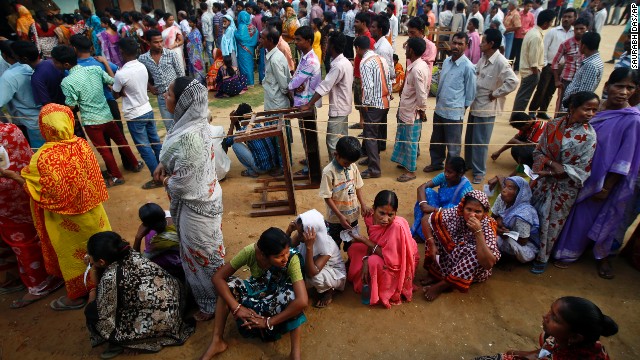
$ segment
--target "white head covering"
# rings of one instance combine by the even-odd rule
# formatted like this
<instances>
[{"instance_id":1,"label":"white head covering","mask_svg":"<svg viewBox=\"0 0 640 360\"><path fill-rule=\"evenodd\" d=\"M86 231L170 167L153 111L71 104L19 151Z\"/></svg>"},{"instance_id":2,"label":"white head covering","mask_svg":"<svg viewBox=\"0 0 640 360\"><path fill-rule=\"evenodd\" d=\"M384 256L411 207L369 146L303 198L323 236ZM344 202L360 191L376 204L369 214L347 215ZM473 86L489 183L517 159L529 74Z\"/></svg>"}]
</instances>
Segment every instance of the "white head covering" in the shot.
<instances>
[{"instance_id":1,"label":"white head covering","mask_svg":"<svg viewBox=\"0 0 640 360\"><path fill-rule=\"evenodd\" d=\"M301 214L298 218L302 220L303 227L305 231L312 228L316 231L316 240L313 248L314 256L324 255L328 255L332 257L339 253L339 250L335 242L328 234L323 215L315 209L313 209ZM306 256L306 248L305 244L300 244L299 249L302 255Z\"/></svg>"}]
</instances>

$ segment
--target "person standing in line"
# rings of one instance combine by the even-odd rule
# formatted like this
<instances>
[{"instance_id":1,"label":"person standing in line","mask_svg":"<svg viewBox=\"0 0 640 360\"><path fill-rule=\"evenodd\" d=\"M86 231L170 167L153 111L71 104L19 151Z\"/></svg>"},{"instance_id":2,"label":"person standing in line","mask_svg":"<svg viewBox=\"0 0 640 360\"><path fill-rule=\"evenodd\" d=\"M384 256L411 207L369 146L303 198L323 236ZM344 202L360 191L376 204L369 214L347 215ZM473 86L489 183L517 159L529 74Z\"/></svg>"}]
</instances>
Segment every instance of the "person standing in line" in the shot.
<instances>
[{"instance_id":1,"label":"person standing in line","mask_svg":"<svg viewBox=\"0 0 640 360\"><path fill-rule=\"evenodd\" d=\"M393 59L394 50L390 43L385 36L389 31L389 21L386 15L382 14L375 17L371 24L370 30L373 38L376 42L373 51L383 59L386 60L387 68L392 70L390 74L388 74L391 81L395 80L395 75ZM379 137L380 139L378 147L381 152L386 150L388 114L388 108L384 116L382 124L379 125Z\"/></svg>"},{"instance_id":2,"label":"person standing in line","mask_svg":"<svg viewBox=\"0 0 640 360\"><path fill-rule=\"evenodd\" d=\"M587 8L581 11L578 18L583 18L587 20L589 24L588 29L589 33L594 31L595 20L594 22L597 7L600 2L599 0L594 0L589 2Z\"/></svg>"},{"instance_id":3,"label":"person standing in line","mask_svg":"<svg viewBox=\"0 0 640 360\"><path fill-rule=\"evenodd\" d=\"M469 44L465 54L474 65L478 62L482 54L480 50L480 36L477 30L478 30L479 23L476 18L470 18L467 24L467 33L469 37Z\"/></svg>"},{"instance_id":4,"label":"person standing in line","mask_svg":"<svg viewBox=\"0 0 640 360\"><path fill-rule=\"evenodd\" d=\"M476 26L476 30L481 31L484 29L484 18L481 12L479 11L480 7L480 2L476 0L472 2L471 8L471 12L469 15L467 20L465 30L466 28L468 32L468 26L470 22L471 19L474 18L478 20L478 26Z\"/></svg>"},{"instance_id":5,"label":"person standing in line","mask_svg":"<svg viewBox=\"0 0 640 360\"><path fill-rule=\"evenodd\" d=\"M551 119L547 113L548 108L556 89L555 84L552 66L553 60L559 49L561 44L574 36L573 24L576 18L576 10L570 7L564 14L560 25L551 29L545 34L543 42L544 47L545 65L540 73L540 80L537 85L536 90L529 106L529 114L538 118L546 120Z\"/></svg>"},{"instance_id":6,"label":"person standing in line","mask_svg":"<svg viewBox=\"0 0 640 360\"><path fill-rule=\"evenodd\" d=\"M379 150L379 141L374 139L381 138L380 124L383 123L389 108L389 102L392 91L392 86L389 72L392 71L385 60L370 49L370 39L365 36L360 36L355 41L356 52L362 59L360 66L360 72L362 76L362 99L364 123L364 129L363 133L364 137L363 143L367 159L368 169L361 173L362 179L373 178L380 178L381 172Z\"/></svg>"},{"instance_id":7,"label":"person standing in line","mask_svg":"<svg viewBox=\"0 0 640 360\"><path fill-rule=\"evenodd\" d=\"M518 0L509 0L508 5L508 13L504 16L503 23L506 29L504 33L505 41L504 47L505 49L504 55L507 59L512 60L516 56L515 51L512 51L514 44L514 37L516 32L522 27L520 15L517 8L518 4Z\"/></svg>"},{"instance_id":8,"label":"person standing in line","mask_svg":"<svg viewBox=\"0 0 640 360\"><path fill-rule=\"evenodd\" d=\"M394 149L391 161L397 163L407 171L398 177L396 181L405 182L416 179L415 171L417 166L418 145L421 135L422 123L427 121L425 112L427 108L427 100L429 92L429 85L423 80L430 77L430 68L420 57L427 47L424 39L413 38L408 40L405 52L407 59L411 59L411 65L407 67L406 79L402 90L398 112L398 127Z\"/></svg>"},{"instance_id":9,"label":"person standing in line","mask_svg":"<svg viewBox=\"0 0 640 360\"><path fill-rule=\"evenodd\" d=\"M345 48L347 45L346 35L338 32L334 32L329 35L328 46L328 51L331 58L331 69L324 79L316 88L313 96L306 105L301 106L301 111L306 111L324 96L329 94L329 116L327 126L326 144L330 160L333 160L336 150L336 144L340 138L348 135L348 117L352 110L352 97L353 67L350 61L344 55Z\"/></svg>"},{"instance_id":10,"label":"person standing in line","mask_svg":"<svg viewBox=\"0 0 640 360\"><path fill-rule=\"evenodd\" d=\"M594 32L587 32L582 37L580 44L580 51L583 55L582 63L576 72L572 82L566 88L563 98L563 102L568 99L572 95L579 92L586 91L595 92L602 78L604 65L600 56L598 49L601 38L599 34ZM567 110L563 107L562 111Z\"/></svg>"},{"instance_id":11,"label":"person standing in line","mask_svg":"<svg viewBox=\"0 0 640 360\"><path fill-rule=\"evenodd\" d=\"M456 9L451 22L451 31L456 32L460 32L465 31L466 20L465 11L465 4L461 2L457 2Z\"/></svg>"},{"instance_id":12,"label":"person standing in line","mask_svg":"<svg viewBox=\"0 0 640 360\"><path fill-rule=\"evenodd\" d=\"M360 113L359 123L354 124L349 127L351 129L363 129L364 119L361 108L362 102L362 83L360 71L360 64L363 58L356 53L354 60L354 76L353 89L354 101L356 108ZM357 37L366 36L370 41L370 45L369 49L373 49L376 42L371 36L369 29L370 21L371 18L367 12L361 12L356 15L354 23L355 31Z\"/></svg>"},{"instance_id":13,"label":"person standing in line","mask_svg":"<svg viewBox=\"0 0 640 360\"><path fill-rule=\"evenodd\" d=\"M607 19L608 15L606 7L607 4L603 1L599 1L597 7L597 12L595 13L594 20L594 31L600 34L602 34L602 30L605 23Z\"/></svg>"},{"instance_id":14,"label":"person standing in line","mask_svg":"<svg viewBox=\"0 0 640 360\"><path fill-rule=\"evenodd\" d=\"M506 59L498 50L501 44L502 34L498 29L487 29L482 39L481 45L482 57L476 66L477 86L475 99L471 105L465 137L465 162L470 165L473 172L473 184L480 184L483 180L486 173L486 163L488 155L488 147L496 117L503 109L506 96L518 88L519 80Z\"/></svg>"},{"instance_id":15,"label":"person standing in line","mask_svg":"<svg viewBox=\"0 0 640 360\"><path fill-rule=\"evenodd\" d=\"M460 156L463 121L466 109L471 105L476 96L476 75L474 65L464 54L468 43L467 33L461 32L454 35L451 44L451 56L446 58L443 63L439 78L438 89L436 96L436 107L434 113L434 123L429 148L431 163L422 170L427 173L444 170L445 158L449 159Z\"/></svg>"},{"instance_id":16,"label":"person standing in line","mask_svg":"<svg viewBox=\"0 0 640 360\"><path fill-rule=\"evenodd\" d=\"M129 163L139 164L135 171L139 172L144 165L138 161L130 148L126 139L113 120L102 89L103 84L112 85L114 82L110 68L108 68L109 73L103 71L99 66L80 66L74 50L68 46L57 46L52 53L54 63L59 70L68 70L69 74L62 80L61 87L66 99L66 105L70 107L78 107L82 117L81 121L87 135L92 142L103 159L110 177L108 181L108 186L115 186L124 184L124 179L110 148L106 142L106 138L110 138L115 142L125 155Z\"/></svg>"},{"instance_id":17,"label":"person standing in line","mask_svg":"<svg viewBox=\"0 0 640 360\"><path fill-rule=\"evenodd\" d=\"M437 54L437 48L434 42L429 39L425 34L425 22L419 17L415 17L410 20L407 25L408 31L407 33L410 39L414 37L424 39L426 44L426 51L422 54L421 59L426 62L432 73L434 64ZM431 84L431 76L430 78L425 79L429 87ZM407 67L411 64L411 60L407 58Z\"/></svg>"},{"instance_id":18,"label":"person standing in line","mask_svg":"<svg viewBox=\"0 0 640 360\"><path fill-rule=\"evenodd\" d=\"M342 32L345 35L346 43L344 47L344 57L349 60L354 59L354 53L353 44L356 35L355 30L354 24L356 15L355 8L355 4L353 4L347 0L343 4L345 12L344 13L344 27Z\"/></svg>"},{"instance_id":19,"label":"person standing in line","mask_svg":"<svg viewBox=\"0 0 640 360\"><path fill-rule=\"evenodd\" d=\"M264 111L286 108L290 107L289 91L288 86L291 76L285 56L276 46L280 38L280 33L275 27L269 26L260 33L260 45L267 50L265 61L265 78L263 79L264 97Z\"/></svg>"},{"instance_id":20,"label":"person standing in line","mask_svg":"<svg viewBox=\"0 0 640 360\"><path fill-rule=\"evenodd\" d=\"M322 19L324 11L320 5L318 0L311 0L312 7L310 13L310 21L313 21L313 19L318 18Z\"/></svg>"},{"instance_id":21,"label":"person standing in line","mask_svg":"<svg viewBox=\"0 0 640 360\"><path fill-rule=\"evenodd\" d=\"M306 105L313 96L317 87L322 80L320 60L313 49L314 33L311 27L299 27L295 32L294 37L295 44L297 48L302 54L300 61L288 85L289 96L293 98L293 106L298 107ZM308 150L306 144L306 123L316 121L316 111L314 106L313 114L303 118L298 122L305 155L306 164L308 164ZM306 167L298 173L306 175L310 169ZM322 106L321 100L317 106Z\"/></svg>"},{"instance_id":22,"label":"person standing in line","mask_svg":"<svg viewBox=\"0 0 640 360\"><path fill-rule=\"evenodd\" d=\"M544 65L544 38L543 31L547 30L555 19L555 13L551 10L545 10L540 13L538 17L537 24L534 28L526 33L522 46L521 57L522 68L520 72L521 78L521 84L514 101L513 112L521 111L525 111L536 86L540 80L540 72Z\"/></svg>"},{"instance_id":23,"label":"person standing in line","mask_svg":"<svg viewBox=\"0 0 640 360\"><path fill-rule=\"evenodd\" d=\"M588 27L588 21L585 19L577 19L574 23L573 28L574 32L574 36L562 43L553 59L552 64L555 86L558 90L558 99L562 100L566 89L572 81L583 57L580 51L580 44L582 37L586 32ZM556 115L560 110L560 106L556 106Z\"/></svg>"},{"instance_id":24,"label":"person standing in line","mask_svg":"<svg viewBox=\"0 0 640 360\"><path fill-rule=\"evenodd\" d=\"M10 40L0 41L0 47L2 59L10 65L0 77L0 109L6 105L9 115L14 117L13 122L20 127L32 148L39 148L46 142L40 131L38 124L38 118L41 108L35 101L33 95L33 90L31 84L31 77L33 73L33 69L28 65L22 64L18 61L18 55L14 54L12 47L13 43Z\"/></svg>"},{"instance_id":25,"label":"person standing in line","mask_svg":"<svg viewBox=\"0 0 640 360\"><path fill-rule=\"evenodd\" d=\"M137 60L139 47L136 41L131 37L121 39L118 43L119 48L125 62L123 66L114 77L113 91L116 98L123 97L122 105L125 118L129 132L152 177L159 161L159 155L162 147L160 138L157 133L153 111L147 94L148 74L144 65ZM142 185L143 190L162 187L162 183L157 183L153 179Z\"/></svg>"},{"instance_id":26,"label":"person standing in line","mask_svg":"<svg viewBox=\"0 0 640 360\"><path fill-rule=\"evenodd\" d=\"M513 66L514 71L519 71L520 65L520 61L522 57L521 50L525 35L535 26L535 22L534 15L530 11L534 0L524 0L523 10L519 14L520 18L521 26L518 30L515 31L512 50L511 54L511 58L516 58Z\"/></svg>"},{"instance_id":27,"label":"person standing in line","mask_svg":"<svg viewBox=\"0 0 640 360\"><path fill-rule=\"evenodd\" d=\"M392 48L395 47L395 42L398 35L398 33L399 27L398 29L399 21L395 14L394 16L395 8L395 4L391 3L387 5L386 15L388 16L390 27L389 33L391 36L391 40L390 42L392 46Z\"/></svg>"},{"instance_id":28,"label":"person standing in line","mask_svg":"<svg viewBox=\"0 0 640 360\"><path fill-rule=\"evenodd\" d=\"M185 76L185 72L182 64L182 59L174 52L163 47L163 42L161 33L156 30L150 30L146 32L145 36L150 45L150 50L140 56L138 60L144 65L151 76L149 80L148 90L153 94L157 96L158 107L167 133L173 125L173 115L168 109L166 105L165 95L168 89L170 83L179 77Z\"/></svg>"},{"instance_id":29,"label":"person standing in line","mask_svg":"<svg viewBox=\"0 0 640 360\"><path fill-rule=\"evenodd\" d=\"M439 16L439 24L440 28L445 29L450 31L453 18L453 9L455 5L454 1L446 1L444 4L444 11L440 12Z\"/></svg>"},{"instance_id":30,"label":"person standing in line","mask_svg":"<svg viewBox=\"0 0 640 360\"><path fill-rule=\"evenodd\" d=\"M221 3L213 3L213 12L214 16L212 21L213 25L213 29L215 40L215 44L216 48L221 48L221 42L224 31L223 27L222 20L225 14L223 13Z\"/></svg>"},{"instance_id":31,"label":"person standing in line","mask_svg":"<svg viewBox=\"0 0 640 360\"><path fill-rule=\"evenodd\" d=\"M208 6L206 2L202 2L200 5L200 9L202 10L203 14L201 17L202 27L202 34L204 41L207 55L209 60L209 64L212 65L214 64L213 51L215 44L215 37L213 19L214 21L214 15L212 11L208 11Z\"/></svg>"}]
</instances>

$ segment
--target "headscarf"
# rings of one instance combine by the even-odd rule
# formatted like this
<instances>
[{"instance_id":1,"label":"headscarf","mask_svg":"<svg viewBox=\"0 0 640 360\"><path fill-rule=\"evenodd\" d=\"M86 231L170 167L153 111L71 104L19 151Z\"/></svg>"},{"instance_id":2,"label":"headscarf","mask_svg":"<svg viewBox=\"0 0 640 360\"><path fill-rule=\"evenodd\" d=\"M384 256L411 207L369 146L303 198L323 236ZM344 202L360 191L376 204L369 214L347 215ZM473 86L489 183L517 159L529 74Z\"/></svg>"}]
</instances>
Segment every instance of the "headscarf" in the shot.
<instances>
[{"instance_id":1,"label":"headscarf","mask_svg":"<svg viewBox=\"0 0 640 360\"><path fill-rule=\"evenodd\" d=\"M17 223L33 223L29 202L29 198L27 194L16 181L8 178L0 177L0 217L8 218ZM28 142L21 131L15 124L6 123L0 123L0 146L4 147L9 156L10 165L7 170L19 172L28 165L33 154Z\"/></svg>"},{"instance_id":2,"label":"headscarf","mask_svg":"<svg viewBox=\"0 0 640 360\"><path fill-rule=\"evenodd\" d=\"M32 158L29 166L22 170L22 176L26 181L25 187L38 207L56 213L68 215L76 215L85 213L108 199L108 195L103 177L97 160L90 146L85 140L74 135L74 115L68 107L52 103L43 107L40 113L39 120L40 130L46 142Z\"/></svg>"},{"instance_id":3,"label":"headscarf","mask_svg":"<svg viewBox=\"0 0 640 360\"><path fill-rule=\"evenodd\" d=\"M228 20L230 23L226 30L224 32L221 42L221 49L224 55L229 55L233 52L237 52L236 51L235 33L237 29L234 22L233 18L229 15L225 15L223 18Z\"/></svg>"},{"instance_id":4,"label":"headscarf","mask_svg":"<svg viewBox=\"0 0 640 360\"><path fill-rule=\"evenodd\" d=\"M258 42L258 34L257 30L255 26L251 24L251 20L250 15L244 10L239 13L238 18L238 24L239 24L237 32L235 33L235 37L237 40L239 45L249 47L255 47Z\"/></svg>"},{"instance_id":5,"label":"headscarf","mask_svg":"<svg viewBox=\"0 0 640 360\"><path fill-rule=\"evenodd\" d=\"M316 234L316 239L313 248L313 252L314 256L321 255L329 255L333 258L337 255L339 255L339 249L333 239L328 234L323 215L315 209L313 209L301 214L298 218L302 220L302 222L305 231L311 228L315 230ZM305 244L300 244L299 250L303 257L303 259L306 255L306 248Z\"/></svg>"},{"instance_id":6,"label":"headscarf","mask_svg":"<svg viewBox=\"0 0 640 360\"><path fill-rule=\"evenodd\" d=\"M18 14L18 18L16 24L16 30L20 33L25 35L29 33L30 28L35 22L30 12L27 8L22 5L16 5Z\"/></svg>"},{"instance_id":7,"label":"headscarf","mask_svg":"<svg viewBox=\"0 0 640 360\"><path fill-rule=\"evenodd\" d=\"M430 215L429 220L434 236L440 241L448 253L451 253L456 247L465 245L467 243L475 244L475 237L471 230L469 229L463 216L463 210L466 203L467 199L471 198L480 202L485 210L485 214L481 221L482 230L487 242L496 240L497 222L491 217L487 215L490 207L489 200L484 192L477 190L473 190L465 195L465 196L457 207L434 212Z\"/></svg>"},{"instance_id":8,"label":"headscarf","mask_svg":"<svg viewBox=\"0 0 640 360\"><path fill-rule=\"evenodd\" d=\"M532 193L528 182L523 178L519 176L513 176L506 179L515 183L518 188L518 192L513 204L510 206L503 201L502 196L498 196L492 209L492 213L501 217L505 226L512 230L515 225L516 220L519 219L527 223L531 226L531 237L538 238L539 219L538 214L534 207L530 204L532 196Z\"/></svg>"}]
</instances>

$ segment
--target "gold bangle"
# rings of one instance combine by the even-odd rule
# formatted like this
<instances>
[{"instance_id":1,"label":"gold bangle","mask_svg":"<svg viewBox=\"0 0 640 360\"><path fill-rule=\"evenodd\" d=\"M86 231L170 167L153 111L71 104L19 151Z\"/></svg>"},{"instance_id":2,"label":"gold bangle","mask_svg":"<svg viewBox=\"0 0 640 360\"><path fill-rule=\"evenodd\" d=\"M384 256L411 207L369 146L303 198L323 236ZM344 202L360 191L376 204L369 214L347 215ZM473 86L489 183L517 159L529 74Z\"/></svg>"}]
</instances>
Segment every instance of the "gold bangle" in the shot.
<instances>
[{"instance_id":1,"label":"gold bangle","mask_svg":"<svg viewBox=\"0 0 640 360\"><path fill-rule=\"evenodd\" d=\"M170 177L171 176L168 176L164 178L162 183L164 184L162 185L166 187L168 183L168 181Z\"/></svg>"}]
</instances>

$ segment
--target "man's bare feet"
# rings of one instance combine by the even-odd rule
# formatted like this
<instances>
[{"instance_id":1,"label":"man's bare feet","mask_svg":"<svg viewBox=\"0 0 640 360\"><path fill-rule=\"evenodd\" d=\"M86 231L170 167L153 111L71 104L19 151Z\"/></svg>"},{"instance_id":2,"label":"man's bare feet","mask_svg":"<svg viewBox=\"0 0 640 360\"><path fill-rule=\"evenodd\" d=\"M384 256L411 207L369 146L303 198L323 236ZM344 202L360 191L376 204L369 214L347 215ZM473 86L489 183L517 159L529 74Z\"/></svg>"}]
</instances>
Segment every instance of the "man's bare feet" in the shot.
<instances>
[{"instance_id":1,"label":"man's bare feet","mask_svg":"<svg viewBox=\"0 0 640 360\"><path fill-rule=\"evenodd\" d=\"M320 298L318 300L315 305L316 308L324 308L328 306L328 305L332 303L334 290L332 289L331 289L327 291L321 294L320 293Z\"/></svg>"},{"instance_id":2,"label":"man's bare feet","mask_svg":"<svg viewBox=\"0 0 640 360\"><path fill-rule=\"evenodd\" d=\"M47 296L48 296L48 294L40 295L33 295L29 293L27 293L21 298L13 301L11 305L10 304L10 308L15 309L22 308L32 304L33 303Z\"/></svg>"},{"instance_id":3,"label":"man's bare feet","mask_svg":"<svg viewBox=\"0 0 640 360\"><path fill-rule=\"evenodd\" d=\"M200 358L200 360L207 360L211 359L217 355L227 350L228 346L228 344L222 339L218 340L216 340L212 341L212 342L207 350Z\"/></svg>"},{"instance_id":4,"label":"man's bare feet","mask_svg":"<svg viewBox=\"0 0 640 360\"><path fill-rule=\"evenodd\" d=\"M451 285L443 280L432 285L424 287L423 289L425 293L425 299L429 301L433 301L437 298L443 293L451 289Z\"/></svg>"}]
</instances>

